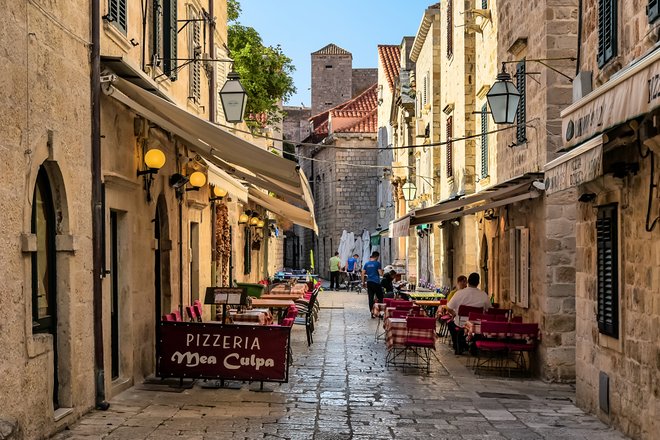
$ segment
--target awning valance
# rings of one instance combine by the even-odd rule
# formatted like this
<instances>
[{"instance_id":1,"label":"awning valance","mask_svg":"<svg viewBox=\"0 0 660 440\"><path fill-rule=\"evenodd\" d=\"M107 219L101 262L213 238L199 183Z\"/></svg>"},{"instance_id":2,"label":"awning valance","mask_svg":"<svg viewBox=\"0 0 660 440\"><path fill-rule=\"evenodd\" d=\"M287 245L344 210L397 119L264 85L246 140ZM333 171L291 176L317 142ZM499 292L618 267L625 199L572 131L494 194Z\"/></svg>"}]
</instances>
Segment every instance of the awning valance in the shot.
<instances>
[{"instance_id":1,"label":"awning valance","mask_svg":"<svg viewBox=\"0 0 660 440\"><path fill-rule=\"evenodd\" d=\"M545 178L546 192L550 194L570 188L592 180L602 175L602 155L603 135L599 135L577 147L545 165Z\"/></svg>"},{"instance_id":2,"label":"awning valance","mask_svg":"<svg viewBox=\"0 0 660 440\"><path fill-rule=\"evenodd\" d=\"M392 237L408 237L410 226L446 221L467 215L537 197L542 194L531 184L536 181L540 184L543 174L539 173L528 173L473 194L459 198L454 198L437 204L433 206L412 211L408 214L392 223L389 228L392 232Z\"/></svg>"},{"instance_id":3,"label":"awning valance","mask_svg":"<svg viewBox=\"0 0 660 440\"><path fill-rule=\"evenodd\" d=\"M298 225L311 229L316 233L318 233L318 228L312 213L288 203L284 201L268 195L255 188L249 188L248 190L249 200L265 208L270 211L287 219Z\"/></svg>"},{"instance_id":4,"label":"awning valance","mask_svg":"<svg viewBox=\"0 0 660 440\"><path fill-rule=\"evenodd\" d=\"M226 190L238 200L242 202L248 202L248 192L247 188L234 178L218 167L207 161L208 169L208 180L210 184L221 187Z\"/></svg>"},{"instance_id":5,"label":"awning valance","mask_svg":"<svg viewBox=\"0 0 660 440\"><path fill-rule=\"evenodd\" d=\"M164 129L178 136L192 147L203 157L225 173L224 178L232 176L306 206L309 211L287 204L307 213L308 217L314 218L313 200L307 179L296 163L275 155L214 125L139 87L123 79L114 77L110 83L105 83L104 90L105 94L114 98L131 108L137 113L150 120ZM309 227L315 229L315 224Z\"/></svg>"}]
</instances>

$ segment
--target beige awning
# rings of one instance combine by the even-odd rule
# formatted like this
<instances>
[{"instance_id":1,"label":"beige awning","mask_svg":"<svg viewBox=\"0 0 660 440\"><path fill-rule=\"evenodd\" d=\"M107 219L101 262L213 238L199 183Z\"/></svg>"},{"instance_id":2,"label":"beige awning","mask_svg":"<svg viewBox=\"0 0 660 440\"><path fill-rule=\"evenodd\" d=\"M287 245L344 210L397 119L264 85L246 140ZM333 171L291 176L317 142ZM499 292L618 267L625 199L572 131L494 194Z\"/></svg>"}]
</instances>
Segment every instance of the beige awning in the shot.
<instances>
[{"instance_id":1,"label":"beige awning","mask_svg":"<svg viewBox=\"0 0 660 440\"><path fill-rule=\"evenodd\" d=\"M307 207L313 217L313 201L307 178L295 163L267 151L222 129L131 83L120 78L113 78L112 83L104 83L104 93L118 100L146 118L178 136L196 150L200 155L228 173L276 194L295 198Z\"/></svg>"},{"instance_id":2,"label":"beige awning","mask_svg":"<svg viewBox=\"0 0 660 440\"><path fill-rule=\"evenodd\" d=\"M393 237L404 237L408 236L410 226L446 221L467 215L537 197L542 193L531 184L536 181L541 187L543 174L539 173L529 173L501 183L476 193L458 198L453 198L430 207L414 210L394 222L389 226Z\"/></svg>"},{"instance_id":3,"label":"beige awning","mask_svg":"<svg viewBox=\"0 0 660 440\"><path fill-rule=\"evenodd\" d=\"M654 50L631 65L616 73L611 79L565 109L561 112L563 137L565 141L563 150L568 150L607 130L660 107L660 47Z\"/></svg>"},{"instance_id":4,"label":"beige awning","mask_svg":"<svg viewBox=\"0 0 660 440\"><path fill-rule=\"evenodd\" d=\"M248 201L248 191L246 187L237 180L215 165L207 161L208 169L208 180L210 184L220 187L228 191L229 194L233 196L238 200L245 203Z\"/></svg>"},{"instance_id":5,"label":"beige awning","mask_svg":"<svg viewBox=\"0 0 660 440\"><path fill-rule=\"evenodd\" d=\"M545 182L547 195L570 188L592 180L602 175L602 163L603 135L598 136L589 140L545 165Z\"/></svg>"},{"instance_id":6,"label":"beige awning","mask_svg":"<svg viewBox=\"0 0 660 440\"><path fill-rule=\"evenodd\" d=\"M248 188L249 200L265 208L270 211L287 219L298 225L311 229L316 233L318 233L318 228L312 213L264 193L255 188Z\"/></svg>"}]
</instances>

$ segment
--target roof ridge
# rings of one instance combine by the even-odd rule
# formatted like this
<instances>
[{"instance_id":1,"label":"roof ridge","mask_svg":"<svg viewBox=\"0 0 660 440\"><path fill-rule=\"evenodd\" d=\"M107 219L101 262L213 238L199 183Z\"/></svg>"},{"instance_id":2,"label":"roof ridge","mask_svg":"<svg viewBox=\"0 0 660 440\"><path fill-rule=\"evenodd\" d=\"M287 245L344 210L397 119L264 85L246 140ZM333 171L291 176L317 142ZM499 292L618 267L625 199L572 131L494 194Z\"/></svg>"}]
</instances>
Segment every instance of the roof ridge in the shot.
<instances>
[{"instance_id":1,"label":"roof ridge","mask_svg":"<svg viewBox=\"0 0 660 440\"><path fill-rule=\"evenodd\" d=\"M329 44L318 50L314 52L312 52L312 55L319 54L343 55L353 55L348 51L340 47L333 43L329 43Z\"/></svg>"}]
</instances>

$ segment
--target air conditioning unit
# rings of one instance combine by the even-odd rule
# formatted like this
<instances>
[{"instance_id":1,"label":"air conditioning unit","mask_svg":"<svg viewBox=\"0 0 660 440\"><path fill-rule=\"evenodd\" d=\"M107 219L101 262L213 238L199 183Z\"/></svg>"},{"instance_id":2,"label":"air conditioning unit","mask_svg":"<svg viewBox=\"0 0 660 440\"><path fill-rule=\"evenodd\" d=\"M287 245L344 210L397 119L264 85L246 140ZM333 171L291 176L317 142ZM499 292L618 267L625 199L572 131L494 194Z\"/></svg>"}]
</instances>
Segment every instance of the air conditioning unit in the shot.
<instances>
[{"instance_id":1,"label":"air conditioning unit","mask_svg":"<svg viewBox=\"0 0 660 440\"><path fill-rule=\"evenodd\" d=\"M428 133L427 129L428 125L423 119L419 118L417 120L416 118L415 131L416 137L428 137Z\"/></svg>"}]
</instances>

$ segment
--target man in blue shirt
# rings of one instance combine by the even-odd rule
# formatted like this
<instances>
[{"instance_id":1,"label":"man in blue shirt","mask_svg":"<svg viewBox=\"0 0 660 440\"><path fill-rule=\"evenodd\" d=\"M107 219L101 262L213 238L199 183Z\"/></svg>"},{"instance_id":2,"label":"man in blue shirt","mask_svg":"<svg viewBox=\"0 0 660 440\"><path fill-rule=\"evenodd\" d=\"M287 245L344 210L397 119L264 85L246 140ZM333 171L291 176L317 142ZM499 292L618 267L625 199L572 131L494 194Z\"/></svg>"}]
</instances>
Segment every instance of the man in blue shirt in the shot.
<instances>
[{"instance_id":1,"label":"man in blue shirt","mask_svg":"<svg viewBox=\"0 0 660 440\"><path fill-rule=\"evenodd\" d=\"M352 257L348 258L346 267L346 271L350 273L355 271L356 269L356 263L358 262L359 256L355 253Z\"/></svg>"},{"instance_id":2,"label":"man in blue shirt","mask_svg":"<svg viewBox=\"0 0 660 440\"><path fill-rule=\"evenodd\" d=\"M374 298L378 298L379 303L383 301L383 291L380 284L380 278L383 274L380 262L378 260L380 252L374 251L371 256L368 262L364 264L362 272L362 281L364 286L366 277L366 284L369 302L369 308L372 318L376 318L377 316L373 314Z\"/></svg>"}]
</instances>

